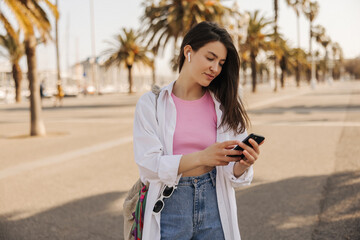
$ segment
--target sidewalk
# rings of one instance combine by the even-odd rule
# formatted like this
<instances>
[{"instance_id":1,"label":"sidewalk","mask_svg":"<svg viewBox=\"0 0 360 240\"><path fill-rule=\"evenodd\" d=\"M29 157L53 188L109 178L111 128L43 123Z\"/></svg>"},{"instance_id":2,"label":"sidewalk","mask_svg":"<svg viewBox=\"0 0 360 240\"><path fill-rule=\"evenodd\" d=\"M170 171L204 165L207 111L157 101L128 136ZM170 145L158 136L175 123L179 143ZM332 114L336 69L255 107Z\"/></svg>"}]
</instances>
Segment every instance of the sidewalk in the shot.
<instances>
[{"instance_id":1,"label":"sidewalk","mask_svg":"<svg viewBox=\"0 0 360 240\"><path fill-rule=\"evenodd\" d=\"M50 99L43 102L43 114L48 136L43 138L34 138L26 137L30 129L28 103L0 105L0 239L122 239L122 203L126 192L138 177L138 170L133 160L132 145L132 124L135 104L140 95L114 94L113 95L91 96L80 98L65 98L63 107L54 108ZM267 85L259 85L257 94L251 94L245 88L245 102L253 123L252 131L263 134L268 138L262 149L261 161L256 165L254 183L249 187L237 191L240 225L243 239L283 239L311 239L320 213L320 219L332 219L339 216L333 216L326 206L339 206L339 199L334 199L327 203L325 196L334 197L339 185L334 183L340 178L349 182L353 189L358 189L355 180L360 175L341 175L345 171L360 170L360 165L354 157L360 153L351 145L351 140L359 141L360 108L358 104L360 88L359 82L353 86L348 83L336 83L332 86L321 85L314 91L304 84L300 89L290 86L274 94ZM347 210L359 195L341 193L348 201ZM354 218L358 212L358 208L354 208L353 212L345 216L349 220ZM346 158L351 162L343 163L341 151L346 146ZM321 232L329 226L322 221L316 229ZM335 190L323 194L324 185Z\"/></svg>"}]
</instances>

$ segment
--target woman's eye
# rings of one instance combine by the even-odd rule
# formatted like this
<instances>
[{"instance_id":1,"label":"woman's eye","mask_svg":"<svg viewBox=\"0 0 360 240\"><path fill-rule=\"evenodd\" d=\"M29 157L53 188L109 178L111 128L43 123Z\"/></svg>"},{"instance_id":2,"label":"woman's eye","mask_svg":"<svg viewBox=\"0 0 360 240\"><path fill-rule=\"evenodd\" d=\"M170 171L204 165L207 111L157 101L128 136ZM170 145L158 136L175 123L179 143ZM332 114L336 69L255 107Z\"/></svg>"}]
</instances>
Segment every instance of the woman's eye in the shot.
<instances>
[{"instance_id":1,"label":"woman's eye","mask_svg":"<svg viewBox=\"0 0 360 240\"><path fill-rule=\"evenodd\" d=\"M212 61L215 59L209 58L207 56L207 60Z\"/></svg>"}]
</instances>

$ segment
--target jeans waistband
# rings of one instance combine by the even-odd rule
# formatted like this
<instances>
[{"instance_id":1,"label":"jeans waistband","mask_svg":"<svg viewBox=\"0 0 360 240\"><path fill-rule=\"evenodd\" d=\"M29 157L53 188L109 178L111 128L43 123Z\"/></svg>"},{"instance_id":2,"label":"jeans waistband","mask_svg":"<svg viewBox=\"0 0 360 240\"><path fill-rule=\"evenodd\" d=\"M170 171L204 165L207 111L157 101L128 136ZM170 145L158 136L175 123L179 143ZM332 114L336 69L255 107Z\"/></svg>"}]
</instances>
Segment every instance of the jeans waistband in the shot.
<instances>
[{"instance_id":1,"label":"jeans waistband","mask_svg":"<svg viewBox=\"0 0 360 240\"><path fill-rule=\"evenodd\" d=\"M213 169L213 170L207 173L203 174L199 176L189 177L181 177L178 183L178 186L185 186L189 185L200 184L210 181L212 181L213 186L215 186L216 180L216 168Z\"/></svg>"}]
</instances>

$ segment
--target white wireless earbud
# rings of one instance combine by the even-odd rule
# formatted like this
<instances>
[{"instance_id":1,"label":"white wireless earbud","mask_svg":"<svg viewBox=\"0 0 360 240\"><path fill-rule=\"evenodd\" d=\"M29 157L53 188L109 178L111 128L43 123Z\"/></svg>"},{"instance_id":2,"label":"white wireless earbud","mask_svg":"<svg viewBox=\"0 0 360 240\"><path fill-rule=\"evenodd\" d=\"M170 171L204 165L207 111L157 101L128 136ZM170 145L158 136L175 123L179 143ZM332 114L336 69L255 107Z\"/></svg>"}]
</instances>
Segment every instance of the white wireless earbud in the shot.
<instances>
[{"instance_id":1,"label":"white wireless earbud","mask_svg":"<svg viewBox=\"0 0 360 240\"><path fill-rule=\"evenodd\" d=\"M188 57L188 62L192 61L191 60L190 56L190 52L189 51L187 55Z\"/></svg>"}]
</instances>

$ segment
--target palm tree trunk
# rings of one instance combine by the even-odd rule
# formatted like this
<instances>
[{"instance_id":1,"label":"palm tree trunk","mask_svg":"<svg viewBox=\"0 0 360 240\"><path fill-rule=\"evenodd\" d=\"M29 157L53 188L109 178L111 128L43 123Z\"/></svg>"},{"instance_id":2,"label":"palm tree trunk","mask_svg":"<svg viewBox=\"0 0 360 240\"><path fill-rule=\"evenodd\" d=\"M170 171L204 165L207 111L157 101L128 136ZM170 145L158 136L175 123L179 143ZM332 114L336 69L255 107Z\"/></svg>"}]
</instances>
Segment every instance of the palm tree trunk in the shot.
<instances>
[{"instance_id":1,"label":"palm tree trunk","mask_svg":"<svg viewBox=\"0 0 360 240\"><path fill-rule=\"evenodd\" d=\"M127 65L128 71L128 78L129 88L129 92L127 93L131 94L132 92L132 81L133 83L132 76L132 65Z\"/></svg>"},{"instance_id":2,"label":"palm tree trunk","mask_svg":"<svg viewBox=\"0 0 360 240\"><path fill-rule=\"evenodd\" d=\"M247 82L247 78L246 74L247 66L245 61L243 60L242 59L241 65L243 77L243 80L242 85L245 86Z\"/></svg>"},{"instance_id":3,"label":"palm tree trunk","mask_svg":"<svg viewBox=\"0 0 360 240\"><path fill-rule=\"evenodd\" d=\"M300 64L298 59L297 58L296 61L296 86L299 87L300 87ZM298 58L298 56L296 57Z\"/></svg>"},{"instance_id":4,"label":"palm tree trunk","mask_svg":"<svg viewBox=\"0 0 360 240\"><path fill-rule=\"evenodd\" d=\"M61 85L61 79L60 62L59 50L58 29L58 20L56 17L55 22L55 41L56 55L57 73L57 85ZM56 0L56 6L58 9L58 0ZM58 94L60 94L59 91ZM60 89L62 88L57 88Z\"/></svg>"},{"instance_id":5,"label":"palm tree trunk","mask_svg":"<svg viewBox=\"0 0 360 240\"><path fill-rule=\"evenodd\" d=\"M245 86L247 82L247 77L246 72L247 68L245 68L247 67L243 68L243 77L244 81L243 82L243 86Z\"/></svg>"},{"instance_id":6,"label":"palm tree trunk","mask_svg":"<svg viewBox=\"0 0 360 240\"><path fill-rule=\"evenodd\" d=\"M278 10L278 0L274 0L274 9L275 15L274 20L275 24L274 28L275 40L276 47L278 43L277 28ZM274 64L274 79L275 83L274 92L277 92L278 84L277 68L278 66L278 59L275 52L274 57L275 55Z\"/></svg>"},{"instance_id":7,"label":"palm tree trunk","mask_svg":"<svg viewBox=\"0 0 360 240\"><path fill-rule=\"evenodd\" d=\"M300 69L299 58L299 54L297 54L296 57L296 83L297 87L300 87ZM299 13L298 9L296 13L297 17L297 36L298 48L298 52L300 49L300 24L299 17Z\"/></svg>"},{"instance_id":8,"label":"palm tree trunk","mask_svg":"<svg viewBox=\"0 0 360 240\"><path fill-rule=\"evenodd\" d=\"M282 90L284 88L284 84L286 71L286 59L283 55L280 61L281 75L280 80Z\"/></svg>"},{"instance_id":9,"label":"palm tree trunk","mask_svg":"<svg viewBox=\"0 0 360 240\"><path fill-rule=\"evenodd\" d=\"M40 95L40 88L39 83L37 77L36 54L36 39L34 35L26 35L24 41L25 47L25 51L27 58L28 71L28 75L30 94L30 107L31 123L31 127L30 136L45 136L46 134L45 126L41 116L42 112L41 100Z\"/></svg>"},{"instance_id":10,"label":"palm tree trunk","mask_svg":"<svg viewBox=\"0 0 360 240\"><path fill-rule=\"evenodd\" d=\"M256 57L254 53L251 53L250 56L251 60L252 80L252 92L256 92L256 82L257 78L256 80L257 75L256 70Z\"/></svg>"},{"instance_id":11,"label":"palm tree trunk","mask_svg":"<svg viewBox=\"0 0 360 240\"><path fill-rule=\"evenodd\" d=\"M18 63L14 63L12 67L12 71L13 77L15 84L16 96L15 98L17 103L20 103L21 101L21 90L22 72L20 66Z\"/></svg>"},{"instance_id":12,"label":"palm tree trunk","mask_svg":"<svg viewBox=\"0 0 360 240\"><path fill-rule=\"evenodd\" d=\"M277 75L278 62L277 58L275 55L274 66L274 81L275 85L274 88L274 92L277 92L278 86L278 73Z\"/></svg>"}]
</instances>

